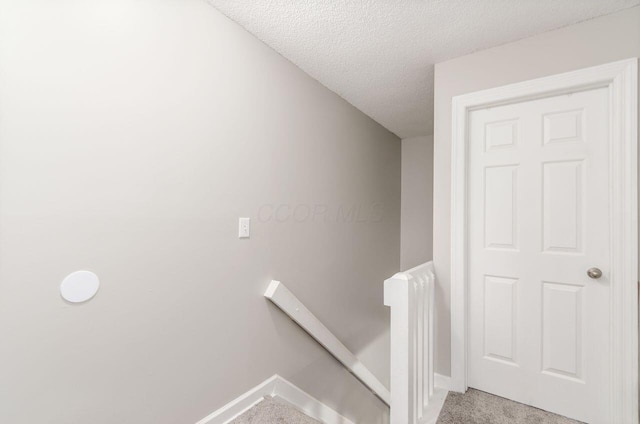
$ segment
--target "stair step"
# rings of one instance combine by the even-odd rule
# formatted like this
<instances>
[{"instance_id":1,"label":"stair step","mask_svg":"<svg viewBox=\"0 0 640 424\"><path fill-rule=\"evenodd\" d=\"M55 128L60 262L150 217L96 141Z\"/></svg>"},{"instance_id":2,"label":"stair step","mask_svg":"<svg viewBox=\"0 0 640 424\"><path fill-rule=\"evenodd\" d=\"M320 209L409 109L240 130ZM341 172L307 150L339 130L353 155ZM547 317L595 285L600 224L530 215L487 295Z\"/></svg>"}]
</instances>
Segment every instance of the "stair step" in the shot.
<instances>
[{"instance_id":1,"label":"stair step","mask_svg":"<svg viewBox=\"0 0 640 424\"><path fill-rule=\"evenodd\" d=\"M322 423L308 416L300 411L292 405L285 401L277 397L265 396L265 398L253 407L234 419L230 424L322 424Z\"/></svg>"}]
</instances>

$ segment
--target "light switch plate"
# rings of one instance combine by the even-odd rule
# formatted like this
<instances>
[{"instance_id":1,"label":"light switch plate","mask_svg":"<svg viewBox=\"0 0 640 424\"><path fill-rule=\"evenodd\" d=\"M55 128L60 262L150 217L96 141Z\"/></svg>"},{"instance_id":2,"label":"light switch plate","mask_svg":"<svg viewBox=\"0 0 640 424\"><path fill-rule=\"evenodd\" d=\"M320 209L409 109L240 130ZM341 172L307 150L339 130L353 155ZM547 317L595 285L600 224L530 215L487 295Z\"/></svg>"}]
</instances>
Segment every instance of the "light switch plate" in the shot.
<instances>
[{"instance_id":1,"label":"light switch plate","mask_svg":"<svg viewBox=\"0 0 640 424\"><path fill-rule=\"evenodd\" d=\"M239 230L238 237L241 238L249 238L250 236L250 218L246 217L242 217L240 218L239 219Z\"/></svg>"}]
</instances>

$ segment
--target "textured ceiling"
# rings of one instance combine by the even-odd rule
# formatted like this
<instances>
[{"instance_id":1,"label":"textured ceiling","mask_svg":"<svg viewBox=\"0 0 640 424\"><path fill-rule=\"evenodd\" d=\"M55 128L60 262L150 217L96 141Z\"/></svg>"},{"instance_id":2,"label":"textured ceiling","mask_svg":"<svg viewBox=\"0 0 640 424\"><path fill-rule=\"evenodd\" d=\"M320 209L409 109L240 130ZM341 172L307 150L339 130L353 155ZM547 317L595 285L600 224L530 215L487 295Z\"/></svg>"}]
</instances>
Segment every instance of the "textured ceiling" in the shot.
<instances>
[{"instance_id":1,"label":"textured ceiling","mask_svg":"<svg viewBox=\"0 0 640 424\"><path fill-rule=\"evenodd\" d=\"M639 4L639 0L338 0L208 0L213 5L306 72L391 131L403 138L433 133L433 65L445 60L627 8Z\"/></svg>"}]
</instances>

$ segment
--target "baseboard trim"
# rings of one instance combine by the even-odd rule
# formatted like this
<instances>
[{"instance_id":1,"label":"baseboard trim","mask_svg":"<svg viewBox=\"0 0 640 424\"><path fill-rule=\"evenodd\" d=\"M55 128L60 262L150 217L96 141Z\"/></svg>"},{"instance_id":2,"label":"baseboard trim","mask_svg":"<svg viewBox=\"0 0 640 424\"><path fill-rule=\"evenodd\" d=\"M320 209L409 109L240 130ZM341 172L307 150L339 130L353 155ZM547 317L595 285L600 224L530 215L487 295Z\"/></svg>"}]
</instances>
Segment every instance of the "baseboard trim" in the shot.
<instances>
[{"instance_id":1,"label":"baseboard trim","mask_svg":"<svg viewBox=\"0 0 640 424\"><path fill-rule=\"evenodd\" d=\"M276 384L280 377L276 374L232 401L206 417L197 422L196 424L224 424L229 422L257 404L266 396L274 395Z\"/></svg>"},{"instance_id":2,"label":"baseboard trim","mask_svg":"<svg viewBox=\"0 0 640 424\"><path fill-rule=\"evenodd\" d=\"M450 377L436 373L434 373L434 392L429 401L429 405L425 411L424 415L420 422L422 424L436 424L437 421L449 391L451 379Z\"/></svg>"},{"instance_id":3,"label":"baseboard trim","mask_svg":"<svg viewBox=\"0 0 640 424\"><path fill-rule=\"evenodd\" d=\"M196 423L197 424L226 424L257 404L266 396L271 396L278 397L288 402L309 416L325 424L355 424L287 380L276 374L211 414Z\"/></svg>"},{"instance_id":4,"label":"baseboard trim","mask_svg":"<svg viewBox=\"0 0 640 424\"><path fill-rule=\"evenodd\" d=\"M338 413L290 382L279 376L276 385L274 395L290 403L307 415L325 424L354 424L353 422Z\"/></svg>"},{"instance_id":5,"label":"baseboard trim","mask_svg":"<svg viewBox=\"0 0 640 424\"><path fill-rule=\"evenodd\" d=\"M441 389L450 390L451 378L450 376L446 376L441 374L435 373L434 376L434 386Z\"/></svg>"},{"instance_id":6,"label":"baseboard trim","mask_svg":"<svg viewBox=\"0 0 640 424\"><path fill-rule=\"evenodd\" d=\"M434 392L429 401L429 405L426 409L423 417L420 423L423 424L436 424L437 421L449 391L446 389L435 387Z\"/></svg>"}]
</instances>

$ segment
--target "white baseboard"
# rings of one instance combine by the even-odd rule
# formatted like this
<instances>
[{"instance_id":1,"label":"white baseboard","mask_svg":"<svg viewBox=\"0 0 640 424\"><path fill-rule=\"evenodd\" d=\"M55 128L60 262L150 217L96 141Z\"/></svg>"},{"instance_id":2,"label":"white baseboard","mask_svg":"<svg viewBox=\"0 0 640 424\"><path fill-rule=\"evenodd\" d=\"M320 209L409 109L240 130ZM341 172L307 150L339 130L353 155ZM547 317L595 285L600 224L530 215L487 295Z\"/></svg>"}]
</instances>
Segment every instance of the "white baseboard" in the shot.
<instances>
[{"instance_id":1,"label":"white baseboard","mask_svg":"<svg viewBox=\"0 0 640 424\"><path fill-rule=\"evenodd\" d=\"M275 375L265 381L247 392L196 423L197 424L223 424L227 423L251 408L264 399L265 396L273 395L277 382L280 377Z\"/></svg>"},{"instance_id":2,"label":"white baseboard","mask_svg":"<svg viewBox=\"0 0 640 424\"><path fill-rule=\"evenodd\" d=\"M420 422L422 424L436 424L437 420L439 416L449 391L446 389L436 387L432 396L429 401L429 405L426 410L422 419Z\"/></svg>"},{"instance_id":3,"label":"white baseboard","mask_svg":"<svg viewBox=\"0 0 640 424\"><path fill-rule=\"evenodd\" d=\"M420 424L434 424L436 423L442 409L447 396L449 392L450 377L435 373L434 376L434 386L435 386L433 395L429 401L429 405L425 411L423 417L420 421Z\"/></svg>"},{"instance_id":4,"label":"white baseboard","mask_svg":"<svg viewBox=\"0 0 640 424\"><path fill-rule=\"evenodd\" d=\"M435 387L444 389L448 391L450 388L451 377L435 373L434 376L434 385Z\"/></svg>"},{"instance_id":5,"label":"white baseboard","mask_svg":"<svg viewBox=\"0 0 640 424\"><path fill-rule=\"evenodd\" d=\"M309 416L325 424L355 424L352 422L293 384L279 376L275 389L274 396L278 397L288 402Z\"/></svg>"},{"instance_id":6,"label":"white baseboard","mask_svg":"<svg viewBox=\"0 0 640 424\"><path fill-rule=\"evenodd\" d=\"M285 379L276 374L265 381L206 417L195 424L226 424L257 404L266 396L272 396L281 398L294 406L309 416L325 424L355 424L338 413Z\"/></svg>"}]
</instances>

